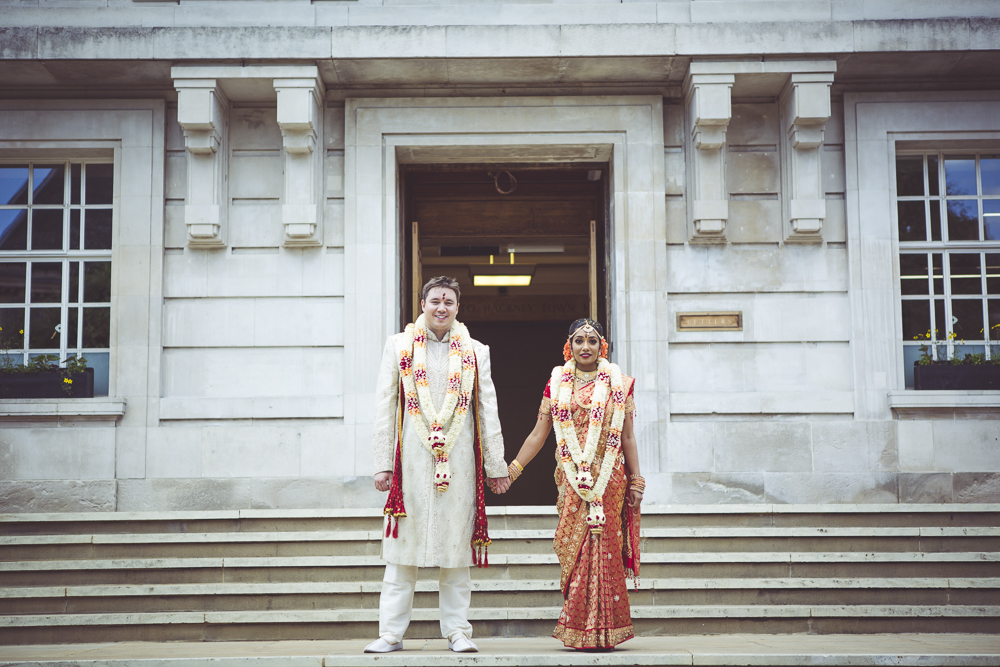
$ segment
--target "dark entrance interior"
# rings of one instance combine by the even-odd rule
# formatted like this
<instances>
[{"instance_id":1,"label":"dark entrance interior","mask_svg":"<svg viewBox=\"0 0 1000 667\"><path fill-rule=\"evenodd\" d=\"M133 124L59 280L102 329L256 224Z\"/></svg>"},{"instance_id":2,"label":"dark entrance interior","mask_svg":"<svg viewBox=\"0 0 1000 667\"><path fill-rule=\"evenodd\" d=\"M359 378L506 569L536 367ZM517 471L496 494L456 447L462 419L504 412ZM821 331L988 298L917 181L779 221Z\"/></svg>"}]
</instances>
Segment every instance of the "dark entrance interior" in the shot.
<instances>
[{"instance_id":1,"label":"dark entrance interior","mask_svg":"<svg viewBox=\"0 0 1000 667\"><path fill-rule=\"evenodd\" d=\"M492 373L497 392L508 462L512 460L534 425L546 381L555 365L562 364L562 349L571 321L591 314L592 299L600 322L606 323L606 249L608 164L570 164L530 165L404 165L401 175L401 246L405 246L401 325L414 319L414 286L438 274L456 277L462 289L459 319L467 325L473 337L491 347ZM549 505L555 503L555 440L551 433L544 449L504 497L487 493L488 505ZM591 267L592 247L595 267L593 289ZM525 283L501 285L476 283Z\"/></svg>"}]
</instances>

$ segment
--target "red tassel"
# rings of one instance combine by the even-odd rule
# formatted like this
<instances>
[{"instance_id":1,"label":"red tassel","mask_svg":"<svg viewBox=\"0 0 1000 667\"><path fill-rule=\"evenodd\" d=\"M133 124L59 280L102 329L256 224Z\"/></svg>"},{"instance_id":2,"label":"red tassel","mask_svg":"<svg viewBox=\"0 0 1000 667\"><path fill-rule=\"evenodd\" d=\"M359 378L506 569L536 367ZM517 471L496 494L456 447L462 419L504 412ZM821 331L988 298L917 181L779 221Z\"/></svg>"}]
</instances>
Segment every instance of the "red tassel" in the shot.
<instances>
[{"instance_id":1,"label":"red tassel","mask_svg":"<svg viewBox=\"0 0 1000 667\"><path fill-rule=\"evenodd\" d=\"M483 550L483 559L484 567L489 567L488 556L488 547L484 547Z\"/></svg>"},{"instance_id":2,"label":"red tassel","mask_svg":"<svg viewBox=\"0 0 1000 667\"><path fill-rule=\"evenodd\" d=\"M392 524L392 517L390 514L388 517L388 522L386 526L386 531L385 536L387 539L390 535L390 532Z\"/></svg>"},{"instance_id":3,"label":"red tassel","mask_svg":"<svg viewBox=\"0 0 1000 667\"><path fill-rule=\"evenodd\" d=\"M472 547L472 556L474 563L478 568L479 566L479 560L478 553L476 547Z\"/></svg>"},{"instance_id":4,"label":"red tassel","mask_svg":"<svg viewBox=\"0 0 1000 667\"><path fill-rule=\"evenodd\" d=\"M399 521L397 516L395 523L395 525L392 532L392 537L394 538L398 538L398 535Z\"/></svg>"}]
</instances>

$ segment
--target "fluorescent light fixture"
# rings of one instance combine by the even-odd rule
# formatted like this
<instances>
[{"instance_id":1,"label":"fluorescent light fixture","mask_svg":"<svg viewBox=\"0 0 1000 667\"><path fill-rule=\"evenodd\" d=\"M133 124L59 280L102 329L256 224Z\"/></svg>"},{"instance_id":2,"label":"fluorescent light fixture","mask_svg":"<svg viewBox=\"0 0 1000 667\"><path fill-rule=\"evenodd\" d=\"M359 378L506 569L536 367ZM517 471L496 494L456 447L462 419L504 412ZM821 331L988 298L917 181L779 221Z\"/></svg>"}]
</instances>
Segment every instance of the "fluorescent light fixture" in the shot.
<instances>
[{"instance_id":1,"label":"fluorescent light fixture","mask_svg":"<svg viewBox=\"0 0 1000 667\"><path fill-rule=\"evenodd\" d=\"M523 245L517 244L506 247L509 253L563 253L565 249L564 245L543 245L539 244L533 245Z\"/></svg>"},{"instance_id":2,"label":"fluorescent light fixture","mask_svg":"<svg viewBox=\"0 0 1000 667\"><path fill-rule=\"evenodd\" d=\"M473 284L477 287L496 287L519 286L529 286L531 281L532 275L473 275Z\"/></svg>"}]
</instances>

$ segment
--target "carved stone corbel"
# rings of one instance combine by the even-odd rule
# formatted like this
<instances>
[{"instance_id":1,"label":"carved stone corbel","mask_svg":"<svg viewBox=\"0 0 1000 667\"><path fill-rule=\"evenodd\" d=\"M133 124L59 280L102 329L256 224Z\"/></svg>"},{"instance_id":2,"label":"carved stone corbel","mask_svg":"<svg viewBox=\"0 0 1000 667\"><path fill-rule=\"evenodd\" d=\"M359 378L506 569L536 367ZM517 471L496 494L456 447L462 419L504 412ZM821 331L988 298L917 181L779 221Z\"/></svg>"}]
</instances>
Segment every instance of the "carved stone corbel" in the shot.
<instances>
[{"instance_id":1,"label":"carved stone corbel","mask_svg":"<svg viewBox=\"0 0 1000 667\"><path fill-rule=\"evenodd\" d=\"M185 222L188 234L188 245L194 247L225 247L226 241L228 158L228 129L229 101L214 79L178 79L174 82L178 95L178 122L183 130L187 152L187 196L185 206Z\"/></svg>"},{"instance_id":2,"label":"carved stone corbel","mask_svg":"<svg viewBox=\"0 0 1000 667\"><path fill-rule=\"evenodd\" d=\"M317 78L277 78L272 82L277 93L277 120L282 133L285 154L284 185L284 199L282 205L282 220L284 231L284 246L317 246L322 244L322 208L319 196L322 190L323 155L322 151L323 83Z\"/></svg>"},{"instance_id":3,"label":"carved stone corbel","mask_svg":"<svg viewBox=\"0 0 1000 667\"><path fill-rule=\"evenodd\" d=\"M726 224L728 217L728 199L726 190L725 157L726 132L732 115L731 106L731 89L736 78L731 74L689 74L685 82L685 105L690 133L690 179L691 187L690 208L692 223L690 237L692 242L722 243L726 241Z\"/></svg>"},{"instance_id":4,"label":"carved stone corbel","mask_svg":"<svg viewBox=\"0 0 1000 667\"><path fill-rule=\"evenodd\" d=\"M831 115L830 87L834 79L834 73L792 73L780 97L782 121L785 131L784 152L785 162L785 189L788 213L785 228L785 242L821 242L826 210L821 167L821 155L825 126Z\"/></svg>"}]
</instances>

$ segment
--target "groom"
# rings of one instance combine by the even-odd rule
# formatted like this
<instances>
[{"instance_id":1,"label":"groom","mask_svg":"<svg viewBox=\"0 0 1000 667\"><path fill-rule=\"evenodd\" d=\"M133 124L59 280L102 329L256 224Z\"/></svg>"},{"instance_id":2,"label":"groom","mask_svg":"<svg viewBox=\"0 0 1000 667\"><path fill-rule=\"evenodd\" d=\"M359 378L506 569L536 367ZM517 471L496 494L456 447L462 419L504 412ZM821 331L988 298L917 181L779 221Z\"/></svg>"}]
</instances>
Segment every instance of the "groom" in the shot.
<instances>
[{"instance_id":1,"label":"groom","mask_svg":"<svg viewBox=\"0 0 1000 667\"><path fill-rule=\"evenodd\" d=\"M487 531L483 490L484 479L494 493L505 493L509 484L495 390L491 377L489 348L470 337L466 327L456 320L460 298L459 284L453 278L437 277L427 282L422 289L422 315L402 333L390 336L385 346L377 385L374 428L375 488L390 492L385 509L386 518L383 557L387 562L380 599L379 638L367 646L364 652L381 653L399 650L410 619L418 567L439 567L440 630L454 652L476 652L468 617L471 595L470 565L486 566Z\"/></svg>"}]
</instances>

